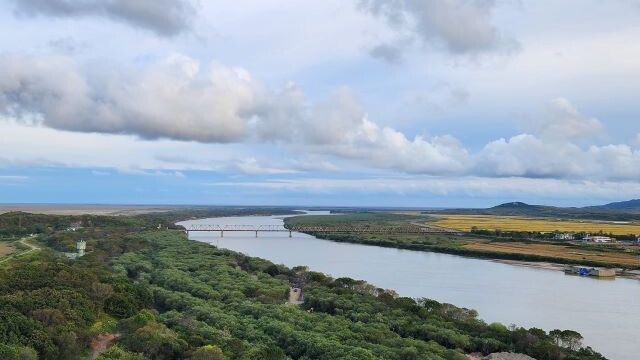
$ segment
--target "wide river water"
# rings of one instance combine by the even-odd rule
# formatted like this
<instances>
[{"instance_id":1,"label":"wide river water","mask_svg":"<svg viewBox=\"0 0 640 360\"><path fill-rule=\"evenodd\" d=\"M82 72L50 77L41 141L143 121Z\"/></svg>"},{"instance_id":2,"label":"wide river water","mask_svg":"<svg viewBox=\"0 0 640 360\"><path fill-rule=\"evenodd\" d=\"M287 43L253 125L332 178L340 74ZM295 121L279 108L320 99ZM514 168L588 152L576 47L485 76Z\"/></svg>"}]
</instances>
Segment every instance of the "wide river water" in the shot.
<instances>
[{"instance_id":1,"label":"wide river water","mask_svg":"<svg viewBox=\"0 0 640 360\"><path fill-rule=\"evenodd\" d=\"M571 329L580 332L585 338L584 343L613 360L640 360L640 281L621 278L613 280L601 280L566 275L559 271L531 268L445 254L387 248L322 240L309 235L296 233L290 239L287 233L260 233L258 239L253 232L225 233L223 239L218 232L191 232L189 238L289 266L304 265L315 271L326 273L334 277L348 277L365 280L380 288L393 289L403 296L427 298L477 310L483 320L527 327L538 327L548 331L554 329ZM226 225L282 225L282 216L249 216L245 217L224 217L185 221L180 225L199 224Z\"/></svg>"}]
</instances>

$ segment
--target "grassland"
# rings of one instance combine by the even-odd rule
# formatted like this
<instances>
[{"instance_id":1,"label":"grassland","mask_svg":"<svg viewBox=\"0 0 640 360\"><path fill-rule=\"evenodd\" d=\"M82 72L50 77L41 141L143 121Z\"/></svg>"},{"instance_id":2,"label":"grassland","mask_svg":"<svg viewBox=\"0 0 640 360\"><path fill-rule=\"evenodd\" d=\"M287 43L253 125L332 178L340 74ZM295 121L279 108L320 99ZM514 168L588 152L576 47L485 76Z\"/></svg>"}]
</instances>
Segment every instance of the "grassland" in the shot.
<instances>
[{"instance_id":1,"label":"grassland","mask_svg":"<svg viewBox=\"0 0 640 360\"><path fill-rule=\"evenodd\" d=\"M486 230L519 231L546 232L560 231L567 232L579 232L596 233L601 232L617 235L640 234L640 224L634 223L599 222L591 221L569 220L559 220L536 218L514 217L475 215L441 215L433 224L448 228L464 231L469 231L474 227Z\"/></svg>"}]
</instances>

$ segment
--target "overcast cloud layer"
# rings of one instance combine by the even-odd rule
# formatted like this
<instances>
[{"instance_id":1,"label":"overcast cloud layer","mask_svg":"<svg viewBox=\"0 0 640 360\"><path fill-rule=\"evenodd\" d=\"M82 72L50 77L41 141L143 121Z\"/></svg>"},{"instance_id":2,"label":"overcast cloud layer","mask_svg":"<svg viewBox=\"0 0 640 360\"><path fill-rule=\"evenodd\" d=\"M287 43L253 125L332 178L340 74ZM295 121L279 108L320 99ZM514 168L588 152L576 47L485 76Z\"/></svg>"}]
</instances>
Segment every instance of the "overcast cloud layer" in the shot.
<instances>
[{"instance_id":1,"label":"overcast cloud layer","mask_svg":"<svg viewBox=\"0 0 640 360\"><path fill-rule=\"evenodd\" d=\"M640 36L640 12L628 2L585 1L582 14L568 12L569 3L545 1L533 4L486 0L376 0L332 1L304 5L270 0L251 6L227 0L216 4L182 0L142 1L13 0L1 5L0 20L8 24L0 38L0 111L0 177L13 185L31 177L8 171L23 167L89 168L94 175L135 174L188 180L193 172L245 176L244 181L204 181L215 187L237 186L261 191L289 187L301 191L348 189L361 183L375 193L383 188L422 189L432 186L466 196L488 183L496 197L501 187L515 194L532 184L558 197L573 185L590 192L599 184L610 190L618 184L634 190L640 178L640 128L636 95L640 85L627 81L638 76L640 47L630 40Z\"/></svg>"}]
</instances>

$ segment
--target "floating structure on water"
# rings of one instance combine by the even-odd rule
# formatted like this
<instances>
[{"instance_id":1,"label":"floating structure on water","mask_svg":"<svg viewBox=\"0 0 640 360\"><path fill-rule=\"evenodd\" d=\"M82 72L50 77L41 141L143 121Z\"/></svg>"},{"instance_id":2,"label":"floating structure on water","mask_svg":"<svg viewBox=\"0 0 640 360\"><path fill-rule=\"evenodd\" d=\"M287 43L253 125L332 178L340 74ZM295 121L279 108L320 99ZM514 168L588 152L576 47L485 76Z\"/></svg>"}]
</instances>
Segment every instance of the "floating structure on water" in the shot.
<instances>
[{"instance_id":1,"label":"floating structure on water","mask_svg":"<svg viewBox=\"0 0 640 360\"><path fill-rule=\"evenodd\" d=\"M569 266L565 268L565 274L583 276L589 276L603 278L615 278L616 274L615 270L611 269L601 268L591 268L579 266Z\"/></svg>"}]
</instances>

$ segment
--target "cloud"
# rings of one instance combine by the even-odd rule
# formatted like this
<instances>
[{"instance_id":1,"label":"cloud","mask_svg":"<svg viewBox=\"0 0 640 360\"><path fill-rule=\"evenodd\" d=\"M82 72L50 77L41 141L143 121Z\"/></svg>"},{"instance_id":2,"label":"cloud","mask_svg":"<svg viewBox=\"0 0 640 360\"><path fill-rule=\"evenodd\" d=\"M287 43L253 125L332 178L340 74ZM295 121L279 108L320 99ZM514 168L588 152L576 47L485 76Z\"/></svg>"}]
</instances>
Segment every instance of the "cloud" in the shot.
<instances>
[{"instance_id":1,"label":"cloud","mask_svg":"<svg viewBox=\"0 0 640 360\"><path fill-rule=\"evenodd\" d=\"M55 52L71 55L81 52L89 48L89 44L84 42L77 42L74 38L70 37L62 37L60 38L54 39L48 42L48 46Z\"/></svg>"},{"instance_id":2,"label":"cloud","mask_svg":"<svg viewBox=\"0 0 640 360\"><path fill-rule=\"evenodd\" d=\"M258 129L277 129L281 131L272 139L285 142L308 153L323 155L332 155L339 158L357 160L370 166L416 173L461 173L466 166L467 152L457 140L448 136L426 139L419 136L410 139L400 132L390 127L382 127L370 120L351 91L346 88L339 89L326 99L311 106L307 105L300 90L294 87L288 87L288 95L280 94L281 106L272 107L270 112L264 112L256 125Z\"/></svg>"},{"instance_id":3,"label":"cloud","mask_svg":"<svg viewBox=\"0 0 640 360\"><path fill-rule=\"evenodd\" d=\"M0 112L17 118L41 121L43 125L64 130L121 134L134 134L148 139L167 138L205 142L227 142L241 140L246 134L246 122L241 114L251 109L260 90L245 70L213 64L202 70L198 62L180 55L174 55L157 64L141 69L114 66L108 69L82 69L68 57L58 56L41 57L14 55L0 56Z\"/></svg>"},{"instance_id":4,"label":"cloud","mask_svg":"<svg viewBox=\"0 0 640 360\"><path fill-rule=\"evenodd\" d=\"M399 0L359 0L358 7L363 11L384 19L390 27L398 32L400 38L412 37L417 39L425 46L442 49L451 54L458 55L478 55L482 53L512 51L518 47L518 43L513 39L504 35L500 31L493 23L492 13L497 2L491 0L427 0L421 1ZM383 44L376 46L372 52L384 59L396 59L401 57L401 52L411 43L404 41L405 46L391 46Z\"/></svg>"},{"instance_id":5,"label":"cloud","mask_svg":"<svg viewBox=\"0 0 640 360\"><path fill-rule=\"evenodd\" d=\"M204 68L196 60L180 55L174 55L160 62L141 69L111 67L106 72L95 66L90 70L82 69L70 59L62 56L41 57L5 55L0 57L0 112L24 122L30 122L61 130L135 135L147 139L165 138L206 143L249 142L279 142L303 149L307 153L326 154L363 161L372 166L396 169L409 172L442 173L460 172L465 166L466 150L450 136L428 139L417 137L410 139L393 128L380 126L368 119L355 96L347 89L340 89L323 101L311 105L306 99L302 90L292 83L279 92L268 91L244 69L213 64Z\"/></svg>"},{"instance_id":6,"label":"cloud","mask_svg":"<svg viewBox=\"0 0 640 360\"><path fill-rule=\"evenodd\" d=\"M33 16L38 15L58 17L72 17L91 16L104 17L131 25L149 30L161 36L174 36L189 30L196 11L195 5L189 0L138 0L134 1L128 0L13 0L17 14Z\"/></svg>"},{"instance_id":7,"label":"cloud","mask_svg":"<svg viewBox=\"0 0 640 360\"><path fill-rule=\"evenodd\" d=\"M0 175L0 182L14 182L30 180L28 176L14 175Z\"/></svg>"},{"instance_id":8,"label":"cloud","mask_svg":"<svg viewBox=\"0 0 640 360\"><path fill-rule=\"evenodd\" d=\"M568 100L560 98L552 101L535 131L489 142L480 151L472 152L452 136L409 136L389 126L382 126L371 119L349 88L339 88L323 100L310 102L302 90L292 82L279 91L268 89L243 69L213 63L206 66L184 55L173 55L163 60L138 68L111 66L105 72L99 64L86 69L64 56L37 57L22 55L0 55L0 113L18 122L77 132L134 135L143 139L170 139L175 141L208 144L233 143L251 147L272 144L298 156L311 156L326 167L332 167L334 161L347 162L360 167L413 174L440 175L582 179L637 179L640 175L640 151L627 144L594 145L586 147L581 143L605 131L599 120L583 115ZM218 169L233 169L241 173L270 175L303 170L290 161L282 166L268 166L255 159L255 152L244 156L237 154L218 164ZM205 159L184 162L175 161L175 154L160 153L145 162L167 170L179 163L179 168L214 169ZM451 95L464 102L469 94L461 89Z\"/></svg>"},{"instance_id":9,"label":"cloud","mask_svg":"<svg viewBox=\"0 0 640 360\"><path fill-rule=\"evenodd\" d=\"M549 139L556 140L578 139L594 137L603 134L604 128L601 122L595 118L590 118L583 115L566 99L562 98L552 100L548 107L549 116L543 123L541 127L538 131L542 137Z\"/></svg>"},{"instance_id":10,"label":"cloud","mask_svg":"<svg viewBox=\"0 0 640 360\"><path fill-rule=\"evenodd\" d=\"M382 43L377 45L370 50L369 53L372 57L381 59L387 62L396 64L402 62L404 49L405 45L401 43L395 42L397 43Z\"/></svg>"},{"instance_id":11,"label":"cloud","mask_svg":"<svg viewBox=\"0 0 640 360\"><path fill-rule=\"evenodd\" d=\"M488 178L473 176L463 177L365 177L345 179L335 178L328 178L272 179L261 181L239 181L235 182L221 181L208 183L209 186L257 189L264 189L273 192L284 192L317 193L328 194L353 193L409 195L415 194L447 197L454 195L462 195L466 198L520 198L525 197L566 199L570 198L577 199L583 202L585 198L594 199L617 199L630 198L637 195L640 191L640 185L635 181L626 181L622 182L612 181L547 179L538 179L511 177L497 178Z\"/></svg>"},{"instance_id":12,"label":"cloud","mask_svg":"<svg viewBox=\"0 0 640 360\"><path fill-rule=\"evenodd\" d=\"M239 160L235 166L235 168L244 174L251 175L266 175L283 174L296 173L297 171L291 169L276 167L264 166L269 161L259 161L254 158Z\"/></svg>"},{"instance_id":13,"label":"cloud","mask_svg":"<svg viewBox=\"0 0 640 360\"><path fill-rule=\"evenodd\" d=\"M184 178L186 177L183 172L179 171L170 171L152 170L148 170L135 167L127 167L118 169L118 172L128 175L142 176L165 177L169 177Z\"/></svg>"},{"instance_id":14,"label":"cloud","mask_svg":"<svg viewBox=\"0 0 640 360\"><path fill-rule=\"evenodd\" d=\"M500 139L487 144L474 158L475 168L472 172L486 176L512 176L536 178L601 179L637 179L640 175L640 151L634 150L627 144L613 144L601 146L592 145L586 149L570 142L547 141L531 134L521 134L508 139Z\"/></svg>"},{"instance_id":15,"label":"cloud","mask_svg":"<svg viewBox=\"0 0 640 360\"><path fill-rule=\"evenodd\" d=\"M587 168L590 164L583 151L576 145L569 143L548 143L533 135L527 134L521 134L508 139L501 139L491 142L485 146L477 156L475 163L475 171L487 176L549 177L584 176L589 172Z\"/></svg>"},{"instance_id":16,"label":"cloud","mask_svg":"<svg viewBox=\"0 0 640 360\"><path fill-rule=\"evenodd\" d=\"M640 177L640 151L634 150L632 146L625 144L592 145L585 147L580 145L583 141L601 137L605 131L604 127L598 119L581 114L567 99L558 98L551 101L547 107L546 116L537 121L538 125L533 134L523 133L507 139L502 138L489 143L478 153L474 155L472 173L488 176L516 176L538 178L559 178L632 179Z\"/></svg>"}]
</instances>

